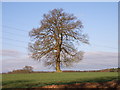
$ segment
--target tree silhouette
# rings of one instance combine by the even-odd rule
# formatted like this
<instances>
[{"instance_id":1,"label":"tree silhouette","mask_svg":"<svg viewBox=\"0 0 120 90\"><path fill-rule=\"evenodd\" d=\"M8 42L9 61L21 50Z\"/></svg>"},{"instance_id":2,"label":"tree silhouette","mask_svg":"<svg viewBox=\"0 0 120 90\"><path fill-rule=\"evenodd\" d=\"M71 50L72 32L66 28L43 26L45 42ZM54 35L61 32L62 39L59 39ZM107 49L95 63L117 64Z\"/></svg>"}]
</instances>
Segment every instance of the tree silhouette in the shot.
<instances>
[{"instance_id":1,"label":"tree silhouette","mask_svg":"<svg viewBox=\"0 0 120 90\"><path fill-rule=\"evenodd\" d=\"M63 9L54 9L51 11L48 12L50 13L42 15L44 16L40 23L40 27L38 28L33 28L30 32L29 34L32 39L31 43L29 45L29 49L31 53L32 54L30 54L32 58L39 61L39 60L43 60L45 65L49 66L53 66L55 67L57 72L61 72L61 68L60 70L61 65L67 66L72 65L73 62L77 62L81 60L83 57L83 53L82 51L78 51L76 47L75 46L76 43L83 43L88 44L88 42L87 35L83 34L81 29L83 28L82 22L79 20L77 20L77 16L76 18L73 14L69 14L63 11Z\"/></svg>"},{"instance_id":2,"label":"tree silhouette","mask_svg":"<svg viewBox=\"0 0 120 90\"><path fill-rule=\"evenodd\" d=\"M22 69L30 72L34 71L33 70L33 67L31 66L26 66Z\"/></svg>"}]
</instances>

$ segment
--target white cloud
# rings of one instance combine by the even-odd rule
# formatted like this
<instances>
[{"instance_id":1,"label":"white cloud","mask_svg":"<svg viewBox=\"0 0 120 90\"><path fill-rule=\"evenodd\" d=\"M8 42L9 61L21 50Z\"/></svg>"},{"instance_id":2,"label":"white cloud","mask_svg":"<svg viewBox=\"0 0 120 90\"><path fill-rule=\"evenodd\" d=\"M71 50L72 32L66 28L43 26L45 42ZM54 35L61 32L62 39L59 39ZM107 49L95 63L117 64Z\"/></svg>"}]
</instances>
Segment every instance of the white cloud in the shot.
<instances>
[{"instance_id":1,"label":"white cloud","mask_svg":"<svg viewBox=\"0 0 120 90\"><path fill-rule=\"evenodd\" d=\"M62 69L64 70L87 70L100 69L109 68L118 67L118 53L108 52L86 52L84 56L84 59L78 63L73 65L73 67L67 68ZM53 70L55 69L50 69L44 66L42 62L40 62L33 60L26 55L25 55L22 53L18 51L14 50L3 50L3 54L4 52L3 56L4 58L2 60L2 72L6 72L11 71L16 69L20 69L27 65L30 66L32 66L33 67L35 71L40 71L38 70L42 71L49 70L47 71Z\"/></svg>"},{"instance_id":2,"label":"white cloud","mask_svg":"<svg viewBox=\"0 0 120 90\"><path fill-rule=\"evenodd\" d=\"M80 62L77 64L76 64L74 68L78 70L89 70L100 69L111 68L118 67L118 53L110 52L86 52L84 56L84 59Z\"/></svg>"}]
</instances>

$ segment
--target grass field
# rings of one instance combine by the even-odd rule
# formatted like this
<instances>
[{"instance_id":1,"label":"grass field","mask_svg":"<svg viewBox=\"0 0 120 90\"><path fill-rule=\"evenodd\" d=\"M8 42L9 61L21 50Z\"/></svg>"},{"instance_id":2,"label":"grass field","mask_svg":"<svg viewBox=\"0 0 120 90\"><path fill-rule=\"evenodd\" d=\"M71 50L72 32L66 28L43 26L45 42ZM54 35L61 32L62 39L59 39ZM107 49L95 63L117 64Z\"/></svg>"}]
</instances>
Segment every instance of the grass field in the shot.
<instances>
[{"instance_id":1,"label":"grass field","mask_svg":"<svg viewBox=\"0 0 120 90\"><path fill-rule=\"evenodd\" d=\"M81 82L100 82L109 81L115 79L117 79L118 75L118 73L116 72L64 72L60 73L37 73L15 74L3 74L2 77L2 84L3 88L25 88L38 87L47 85L58 84L70 84L78 82L78 83Z\"/></svg>"}]
</instances>

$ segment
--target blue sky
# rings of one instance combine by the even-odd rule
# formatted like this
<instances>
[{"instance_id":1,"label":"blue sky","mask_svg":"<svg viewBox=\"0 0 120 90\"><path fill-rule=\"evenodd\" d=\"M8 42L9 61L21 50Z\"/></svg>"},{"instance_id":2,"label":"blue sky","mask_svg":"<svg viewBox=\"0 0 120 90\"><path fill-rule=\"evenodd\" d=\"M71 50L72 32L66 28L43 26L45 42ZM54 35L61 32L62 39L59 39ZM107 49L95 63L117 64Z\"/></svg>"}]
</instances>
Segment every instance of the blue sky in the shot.
<instances>
[{"instance_id":1,"label":"blue sky","mask_svg":"<svg viewBox=\"0 0 120 90\"><path fill-rule=\"evenodd\" d=\"M27 31L26 32L18 31L8 28L3 28L3 34L4 36L14 38L19 40L23 40L27 42L28 42L29 38L28 37L28 31L29 31L34 27L40 26L39 25L39 23L42 18L42 15L50 10L54 9L55 8L63 8L66 12L71 13L72 13L78 17L83 23L84 27L83 31L87 33L89 36L90 44L92 45L88 46L85 45L79 49L84 48L85 51L114 51L114 52L118 50L114 49L112 49L115 48L117 48L118 38L117 19L118 21L117 14L117 3L93 3L95 2L84 3L80 2L80 3L42 3L38 2L40 3L3 3L3 25L8 26L9 26ZM4 33L4 31L8 31L12 33L14 33L17 35L8 35L8 33ZM19 44L15 43L15 45L25 46L25 44L21 43ZM24 37L18 36L18 35L22 35L26 37ZM109 47L114 47L112 48L107 48L106 48L106 46ZM7 42L9 42L9 40L4 40ZM14 43L12 40L10 43ZM102 46L104 47L101 47Z\"/></svg>"},{"instance_id":2,"label":"blue sky","mask_svg":"<svg viewBox=\"0 0 120 90\"><path fill-rule=\"evenodd\" d=\"M14 50L19 51L26 54L26 56L28 52L27 47L28 43L30 40L28 33L33 27L35 28L39 26L39 23L42 18L42 16L44 13L48 13L48 11L53 9L56 8L63 8L65 12L69 13L73 13L76 16L82 21L84 26L83 31L88 34L90 43L90 45L84 45L78 46L80 51L81 50L82 50L86 52L108 52L117 53L118 43L118 9L117 2L77 2L73 3L67 2L55 2L57 3L49 2L44 2L46 3L38 2L34 2L36 3L31 2L30 4L30 2L24 3L26 2L12 3L13 2L5 3L6 2L2 3L2 20L3 28L2 26L3 32L2 30L3 38L3 49L6 50Z\"/></svg>"}]
</instances>

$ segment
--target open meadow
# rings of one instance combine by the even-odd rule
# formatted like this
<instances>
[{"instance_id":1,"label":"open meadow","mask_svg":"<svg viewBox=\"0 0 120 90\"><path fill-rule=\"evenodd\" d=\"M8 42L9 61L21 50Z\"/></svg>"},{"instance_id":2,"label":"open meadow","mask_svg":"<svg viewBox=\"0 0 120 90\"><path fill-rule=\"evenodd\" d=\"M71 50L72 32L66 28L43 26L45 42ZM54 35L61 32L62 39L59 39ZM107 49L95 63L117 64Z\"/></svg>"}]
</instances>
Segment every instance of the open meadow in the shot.
<instances>
[{"instance_id":1,"label":"open meadow","mask_svg":"<svg viewBox=\"0 0 120 90\"><path fill-rule=\"evenodd\" d=\"M116 80L118 77L118 73L116 72L62 72L60 73L32 73L16 74L3 74L2 77L2 88L26 88L39 87L49 85L56 85L67 84L71 84L85 82L103 82L107 81Z\"/></svg>"}]
</instances>

